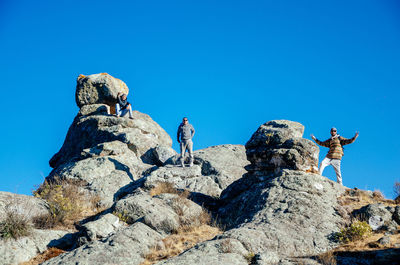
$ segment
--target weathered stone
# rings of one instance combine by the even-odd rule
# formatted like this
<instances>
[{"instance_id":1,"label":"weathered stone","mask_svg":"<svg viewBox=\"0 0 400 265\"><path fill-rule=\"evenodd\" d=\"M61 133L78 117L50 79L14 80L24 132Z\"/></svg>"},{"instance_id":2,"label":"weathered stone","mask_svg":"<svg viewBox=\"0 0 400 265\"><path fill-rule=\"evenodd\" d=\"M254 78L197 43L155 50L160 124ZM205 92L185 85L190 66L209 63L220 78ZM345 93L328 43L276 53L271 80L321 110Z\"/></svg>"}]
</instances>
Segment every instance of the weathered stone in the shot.
<instances>
[{"instance_id":1,"label":"weathered stone","mask_svg":"<svg viewBox=\"0 0 400 265\"><path fill-rule=\"evenodd\" d=\"M5 265L16 265L22 262L28 261L40 253L46 250L50 246L57 246L54 241L68 233L64 231L50 230L40 230L34 229L29 236L20 238L16 240L12 239L6 240L0 240L0 264Z\"/></svg>"},{"instance_id":2,"label":"weathered stone","mask_svg":"<svg viewBox=\"0 0 400 265\"><path fill-rule=\"evenodd\" d=\"M241 244L241 243L234 239L223 239L221 240L214 240L201 243L190 249L186 251L180 255L169 259L165 261L158 262L157 265L185 265L189 264L206 265L215 264L246 265L250 263L246 260L246 256L250 254Z\"/></svg>"},{"instance_id":3,"label":"weathered stone","mask_svg":"<svg viewBox=\"0 0 400 265\"><path fill-rule=\"evenodd\" d=\"M110 114L110 108L108 105L104 104L91 104L89 105L84 105L80 110L77 116L81 116L98 115L106 115Z\"/></svg>"},{"instance_id":4,"label":"weathered stone","mask_svg":"<svg viewBox=\"0 0 400 265\"><path fill-rule=\"evenodd\" d=\"M49 260L43 263L45 265L72 265L81 264L85 265L94 264L113 265L117 264L138 265L144 261L144 255L149 252L151 247L155 246L162 238L161 235L149 227L142 223L138 222L124 229L119 230L114 234L103 240L90 243L82 246L70 252L65 253Z\"/></svg>"},{"instance_id":5,"label":"weathered stone","mask_svg":"<svg viewBox=\"0 0 400 265\"><path fill-rule=\"evenodd\" d=\"M88 242L97 240L102 239L107 237L114 232L124 224L120 221L118 217L110 213L100 217L100 218L94 221L88 222L81 226L79 230L80 230L80 238L79 240L81 245Z\"/></svg>"},{"instance_id":6,"label":"weathered stone","mask_svg":"<svg viewBox=\"0 0 400 265\"><path fill-rule=\"evenodd\" d=\"M253 262L257 265L267 265L278 264L280 260L280 258L275 252L271 251L266 251L268 252L264 252L256 254L254 258L255 262Z\"/></svg>"},{"instance_id":7,"label":"weathered stone","mask_svg":"<svg viewBox=\"0 0 400 265\"><path fill-rule=\"evenodd\" d=\"M156 147L152 149L153 154L156 165L160 166L164 165L167 160L176 155L177 155L176 151L169 146L156 146Z\"/></svg>"},{"instance_id":8,"label":"weathered stone","mask_svg":"<svg viewBox=\"0 0 400 265\"><path fill-rule=\"evenodd\" d=\"M8 211L21 215L30 220L34 217L42 215L48 213L47 207L47 203L41 199L35 197L24 195L5 192L0 191L0 214L0 222L4 219L5 215L4 213Z\"/></svg>"},{"instance_id":9,"label":"weathered stone","mask_svg":"<svg viewBox=\"0 0 400 265\"><path fill-rule=\"evenodd\" d=\"M353 215L362 221L368 221L372 218L370 217L380 218L381 220L382 225L388 225L392 220L392 214L387 208L384 204L376 203L378 204L370 204L363 207L353 212Z\"/></svg>"},{"instance_id":10,"label":"weathered stone","mask_svg":"<svg viewBox=\"0 0 400 265\"><path fill-rule=\"evenodd\" d=\"M144 188L150 189L157 185L157 183L162 182L168 182L173 184L175 188L180 189L185 189L194 192L205 194L211 196L217 196L222 192L214 177L212 176L201 176L201 168L197 165L190 167L185 167L185 168L173 166L167 165L169 166L162 167L152 172L146 179L144 183Z\"/></svg>"},{"instance_id":11,"label":"weathered stone","mask_svg":"<svg viewBox=\"0 0 400 265\"><path fill-rule=\"evenodd\" d=\"M384 246L388 246L392 243L391 242L390 236L385 236L381 237L378 241L378 243Z\"/></svg>"},{"instance_id":12,"label":"weathered stone","mask_svg":"<svg viewBox=\"0 0 400 265\"><path fill-rule=\"evenodd\" d=\"M159 232L168 234L178 229L180 225L179 220L179 215L160 198L152 197L145 193L137 193L120 200L116 203L114 207L114 211L121 213L129 219L129 223L133 223L139 221L139 219L154 229Z\"/></svg>"},{"instance_id":13,"label":"weathered stone","mask_svg":"<svg viewBox=\"0 0 400 265\"><path fill-rule=\"evenodd\" d=\"M117 103L117 95L120 91L120 93L128 94L129 90L125 83L119 79L115 78L110 75L106 73L102 73L98 74L94 74L87 76L80 75L77 80L76 95L76 105L80 108L85 105L94 104L106 104L111 106Z\"/></svg>"},{"instance_id":14,"label":"weathered stone","mask_svg":"<svg viewBox=\"0 0 400 265\"><path fill-rule=\"evenodd\" d=\"M334 233L340 230L342 219L336 211L337 197L344 192L344 187L319 175L299 171L283 170L280 174L267 176L247 176L234 183L221 195L226 205L219 209L218 215L229 230L224 233L222 237L236 238L247 248L255 252L276 251L279 256L312 254L323 252L336 245L329 237Z\"/></svg>"},{"instance_id":15,"label":"weathered stone","mask_svg":"<svg viewBox=\"0 0 400 265\"><path fill-rule=\"evenodd\" d=\"M47 179L60 178L65 179L78 180L85 184L84 188L94 195L99 197L101 206L110 207L118 196L119 191L126 186L139 177L137 173L141 168L137 166L140 165L132 151L130 156L128 154L113 156L99 156L91 157L75 162L70 162L62 165L53 170L47 178Z\"/></svg>"},{"instance_id":16,"label":"weathered stone","mask_svg":"<svg viewBox=\"0 0 400 265\"><path fill-rule=\"evenodd\" d=\"M318 166L318 160L319 148L312 141L301 138L305 127L299 123L283 120L277 120L271 121L261 125L246 144L246 149L247 159L252 163L245 168L250 172L255 172L259 174L267 174L271 171L277 172L282 169L290 169L311 172L317 172Z\"/></svg>"},{"instance_id":17,"label":"weathered stone","mask_svg":"<svg viewBox=\"0 0 400 265\"><path fill-rule=\"evenodd\" d=\"M393 215L393 220L397 222L397 224L399 224L400 226L400 206L396 206L395 209L395 211Z\"/></svg>"},{"instance_id":18,"label":"weathered stone","mask_svg":"<svg viewBox=\"0 0 400 265\"><path fill-rule=\"evenodd\" d=\"M79 159L81 152L85 149L91 148L106 142L119 141L125 143L136 155L147 163L152 163L153 158L151 149L159 145L172 146L172 141L168 134L156 123L147 115L133 110L133 120L111 116L97 115L76 117L70 127L63 145L58 153L55 154L49 162L51 167L55 168L65 163Z\"/></svg>"}]
</instances>

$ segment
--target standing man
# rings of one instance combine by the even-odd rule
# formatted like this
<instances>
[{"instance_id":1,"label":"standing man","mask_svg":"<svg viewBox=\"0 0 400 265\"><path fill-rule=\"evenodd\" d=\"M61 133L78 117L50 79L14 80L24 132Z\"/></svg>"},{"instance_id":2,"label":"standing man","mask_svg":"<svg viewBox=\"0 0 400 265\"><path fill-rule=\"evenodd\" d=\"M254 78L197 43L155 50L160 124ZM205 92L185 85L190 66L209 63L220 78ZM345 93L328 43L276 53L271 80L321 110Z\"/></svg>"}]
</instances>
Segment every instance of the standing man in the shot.
<instances>
[{"instance_id":1,"label":"standing man","mask_svg":"<svg viewBox=\"0 0 400 265\"><path fill-rule=\"evenodd\" d=\"M180 142L180 150L181 154L180 158L182 167L184 167L184 160L186 150L189 150L188 151L190 158L190 167L193 166L193 144L192 139L195 133L195 131L192 125L188 123L188 118L184 116L182 123L179 125L177 133L177 140L179 144Z\"/></svg>"},{"instance_id":2,"label":"standing man","mask_svg":"<svg viewBox=\"0 0 400 265\"><path fill-rule=\"evenodd\" d=\"M342 180L340 167L341 163L341 159L344 154L343 151L343 146L349 144L353 143L357 138L359 134L357 131L355 135L352 139L347 139L337 134L337 128L332 128L330 132L332 137L323 142L319 141L312 133L311 138L319 145L330 148L326 156L323 160L320 165L319 173L321 176L326 166L332 165L335 171L338 183L342 185Z\"/></svg>"},{"instance_id":3,"label":"standing man","mask_svg":"<svg viewBox=\"0 0 400 265\"><path fill-rule=\"evenodd\" d=\"M130 103L127 100L127 95L119 92L117 96L118 100L118 102L116 105L116 113L117 117L124 117L128 112L129 114L129 118L132 119L133 119L132 111L132 107Z\"/></svg>"}]
</instances>

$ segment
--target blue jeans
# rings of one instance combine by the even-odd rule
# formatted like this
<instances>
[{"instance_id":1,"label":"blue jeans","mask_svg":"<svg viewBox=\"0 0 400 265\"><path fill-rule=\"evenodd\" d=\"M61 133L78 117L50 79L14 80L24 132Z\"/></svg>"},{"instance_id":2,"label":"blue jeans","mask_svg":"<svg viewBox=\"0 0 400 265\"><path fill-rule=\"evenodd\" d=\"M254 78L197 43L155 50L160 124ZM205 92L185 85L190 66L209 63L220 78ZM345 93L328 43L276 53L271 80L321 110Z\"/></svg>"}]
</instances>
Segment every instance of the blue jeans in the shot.
<instances>
[{"instance_id":1,"label":"blue jeans","mask_svg":"<svg viewBox=\"0 0 400 265\"><path fill-rule=\"evenodd\" d=\"M131 107L129 106L124 109L122 109L121 111L120 106L118 102L116 105L116 112L117 116L119 116L124 117L129 111L129 117L132 118L133 118L132 111Z\"/></svg>"}]
</instances>

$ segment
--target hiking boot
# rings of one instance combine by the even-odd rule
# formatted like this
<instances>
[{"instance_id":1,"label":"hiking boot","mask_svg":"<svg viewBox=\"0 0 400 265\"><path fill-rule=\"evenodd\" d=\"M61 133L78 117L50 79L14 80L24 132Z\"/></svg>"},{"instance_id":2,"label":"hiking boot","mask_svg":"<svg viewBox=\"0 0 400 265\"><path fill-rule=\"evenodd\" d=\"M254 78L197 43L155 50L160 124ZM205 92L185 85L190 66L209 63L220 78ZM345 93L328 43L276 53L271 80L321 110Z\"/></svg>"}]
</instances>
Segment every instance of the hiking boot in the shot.
<instances>
[{"instance_id":1,"label":"hiking boot","mask_svg":"<svg viewBox=\"0 0 400 265\"><path fill-rule=\"evenodd\" d=\"M129 119L133 120L133 117L129 117Z\"/></svg>"}]
</instances>

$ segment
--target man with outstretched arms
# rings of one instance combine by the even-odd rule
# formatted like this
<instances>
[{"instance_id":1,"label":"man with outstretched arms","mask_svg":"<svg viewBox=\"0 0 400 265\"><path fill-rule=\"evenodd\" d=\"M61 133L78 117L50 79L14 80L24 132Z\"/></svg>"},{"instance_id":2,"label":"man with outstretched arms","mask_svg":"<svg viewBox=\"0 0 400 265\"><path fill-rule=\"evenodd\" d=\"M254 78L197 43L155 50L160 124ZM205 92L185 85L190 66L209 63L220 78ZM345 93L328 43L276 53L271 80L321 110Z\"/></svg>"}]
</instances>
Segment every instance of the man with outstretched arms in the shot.
<instances>
[{"instance_id":1,"label":"man with outstretched arms","mask_svg":"<svg viewBox=\"0 0 400 265\"><path fill-rule=\"evenodd\" d=\"M342 180L340 167L341 163L341 159L343 155L343 146L349 144L353 143L357 138L359 134L357 131L355 135L352 139L347 139L339 135L336 128L332 128L330 134L331 132L331 137L327 140L322 142L318 140L315 136L311 134L311 138L320 146L328 147L329 149L328 153L321 163L319 170L319 174L322 175L324 168L329 165L332 165L335 171L338 183L342 185Z\"/></svg>"},{"instance_id":2,"label":"man with outstretched arms","mask_svg":"<svg viewBox=\"0 0 400 265\"><path fill-rule=\"evenodd\" d=\"M192 125L188 123L188 118L184 116L182 123L179 125L177 133L177 140L179 144L180 142L180 150L181 154L180 159L182 167L184 167L184 160L186 150L188 150L189 155L190 159L190 167L193 166L193 144L192 139L195 133L195 131Z\"/></svg>"}]
</instances>

